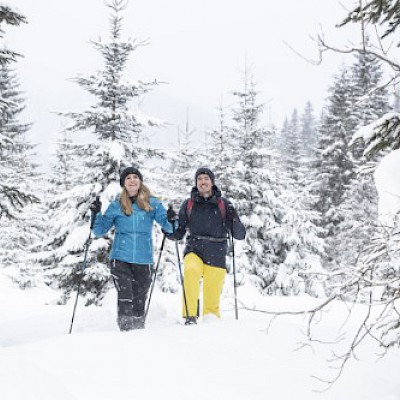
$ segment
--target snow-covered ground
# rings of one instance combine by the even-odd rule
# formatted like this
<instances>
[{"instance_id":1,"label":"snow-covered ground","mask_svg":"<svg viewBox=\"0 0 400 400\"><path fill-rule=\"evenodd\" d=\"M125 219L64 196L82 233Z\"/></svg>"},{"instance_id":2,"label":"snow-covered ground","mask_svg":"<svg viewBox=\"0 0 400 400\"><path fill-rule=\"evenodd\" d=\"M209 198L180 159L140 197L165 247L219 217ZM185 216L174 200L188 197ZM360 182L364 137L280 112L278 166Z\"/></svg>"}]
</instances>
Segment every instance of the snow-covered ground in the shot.
<instances>
[{"instance_id":1,"label":"snow-covered ground","mask_svg":"<svg viewBox=\"0 0 400 400\"><path fill-rule=\"evenodd\" d=\"M239 320L235 320L231 303L229 286L232 282L227 281L223 304L223 320L199 321L198 326L184 326L179 322L180 296L155 291L153 297L146 329L124 333L118 331L115 321L115 292L110 292L103 307L83 307L82 302L78 306L73 333L68 334L73 305L72 301L66 306L54 306L55 293L44 287L21 291L0 273L0 398L6 400L91 400L166 399L216 400L228 399L319 400L400 400L400 383L399 376L400 354L399 349L393 349L383 359L377 357L378 347L370 340L365 341L357 353L359 361L351 360L338 381L328 391L318 392L326 386L312 376L328 380L336 374L327 360L333 351L346 344L319 344L303 347L306 324L303 316L279 317L270 324L271 317L261 313L239 310ZM286 298L261 297L253 289L240 287L238 291L240 299L248 305L267 310L294 309L316 305L320 301L308 297ZM344 304L336 303L324 316L317 328L318 338L330 340L336 336L346 315ZM354 314L361 315L364 310L360 307ZM350 319L350 327L357 322Z\"/></svg>"}]
</instances>

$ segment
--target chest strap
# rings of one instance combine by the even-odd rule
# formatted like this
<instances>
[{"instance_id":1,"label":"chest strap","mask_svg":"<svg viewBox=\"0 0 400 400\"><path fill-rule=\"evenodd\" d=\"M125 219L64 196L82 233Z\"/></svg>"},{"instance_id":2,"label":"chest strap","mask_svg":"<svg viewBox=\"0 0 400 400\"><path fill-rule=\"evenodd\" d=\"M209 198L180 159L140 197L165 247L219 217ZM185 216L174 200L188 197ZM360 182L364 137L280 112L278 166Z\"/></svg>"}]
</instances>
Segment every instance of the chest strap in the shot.
<instances>
[{"instance_id":1,"label":"chest strap","mask_svg":"<svg viewBox=\"0 0 400 400\"><path fill-rule=\"evenodd\" d=\"M227 237L223 238L219 238L207 236L195 235L193 235L192 232L188 238L188 240L192 239L197 240L205 240L211 242L224 242L228 239Z\"/></svg>"}]
</instances>

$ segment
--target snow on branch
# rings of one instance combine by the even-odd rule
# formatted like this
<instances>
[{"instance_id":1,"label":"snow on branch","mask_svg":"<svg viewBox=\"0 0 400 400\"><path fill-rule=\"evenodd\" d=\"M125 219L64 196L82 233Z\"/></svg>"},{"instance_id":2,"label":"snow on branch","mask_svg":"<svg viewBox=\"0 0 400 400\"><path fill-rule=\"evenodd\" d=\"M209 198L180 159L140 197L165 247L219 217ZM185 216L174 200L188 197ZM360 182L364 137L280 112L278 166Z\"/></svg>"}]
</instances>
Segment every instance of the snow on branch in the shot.
<instances>
[{"instance_id":1,"label":"snow on branch","mask_svg":"<svg viewBox=\"0 0 400 400\"><path fill-rule=\"evenodd\" d=\"M365 5L361 3L351 11L339 26L343 26L349 23L357 23L357 22L377 24L386 26L385 31L381 37L384 38L395 32L395 31L400 25L400 0L370 0Z\"/></svg>"},{"instance_id":2,"label":"snow on branch","mask_svg":"<svg viewBox=\"0 0 400 400\"><path fill-rule=\"evenodd\" d=\"M394 150L400 148L400 113L387 113L379 119L359 129L353 136L349 144L351 146L359 142L363 142L365 145L364 155L369 157L382 150L389 149Z\"/></svg>"},{"instance_id":3,"label":"snow on branch","mask_svg":"<svg viewBox=\"0 0 400 400\"><path fill-rule=\"evenodd\" d=\"M0 4L0 24L4 23L11 25L17 26L21 24L22 23L27 23L26 17L9 6L5 4ZM0 29L0 32L3 33L3 30Z\"/></svg>"},{"instance_id":4,"label":"snow on branch","mask_svg":"<svg viewBox=\"0 0 400 400\"><path fill-rule=\"evenodd\" d=\"M4 216L9 219L15 219L16 217L15 212L21 211L27 204L31 203L35 203L39 202L38 198L33 195L27 194L22 192L15 187L12 187L4 184L0 184L0 218Z\"/></svg>"}]
</instances>

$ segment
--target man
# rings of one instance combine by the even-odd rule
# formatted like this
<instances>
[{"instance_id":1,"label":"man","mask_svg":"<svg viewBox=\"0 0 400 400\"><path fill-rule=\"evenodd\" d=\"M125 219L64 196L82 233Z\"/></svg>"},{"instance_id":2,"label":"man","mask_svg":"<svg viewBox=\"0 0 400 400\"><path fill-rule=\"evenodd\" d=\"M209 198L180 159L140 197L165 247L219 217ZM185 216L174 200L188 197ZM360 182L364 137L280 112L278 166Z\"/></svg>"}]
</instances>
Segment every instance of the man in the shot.
<instances>
[{"instance_id":1,"label":"man","mask_svg":"<svg viewBox=\"0 0 400 400\"><path fill-rule=\"evenodd\" d=\"M190 199L186 199L179 210L178 227L174 234L167 237L180 241L188 231L184 253L184 281L183 316L186 320L185 324L196 324L199 313L198 306L201 279L203 279L203 316L210 314L220 318L220 297L226 272L226 255L228 245L227 241L229 232L235 239L243 240L245 236L245 227L241 222L236 211L231 202L221 196L221 192L215 184L214 174L209 168L198 168L195 174L195 186L192 190ZM168 212L168 217L171 222L177 215L171 208Z\"/></svg>"}]
</instances>

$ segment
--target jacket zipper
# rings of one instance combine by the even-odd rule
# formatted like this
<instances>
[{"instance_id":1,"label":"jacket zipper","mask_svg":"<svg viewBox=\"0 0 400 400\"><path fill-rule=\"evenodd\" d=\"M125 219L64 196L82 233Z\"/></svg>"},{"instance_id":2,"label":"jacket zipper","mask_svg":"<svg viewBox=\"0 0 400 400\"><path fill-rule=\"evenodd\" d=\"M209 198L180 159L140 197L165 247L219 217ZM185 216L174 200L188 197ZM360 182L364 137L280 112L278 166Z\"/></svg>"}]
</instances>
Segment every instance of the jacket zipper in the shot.
<instances>
[{"instance_id":1,"label":"jacket zipper","mask_svg":"<svg viewBox=\"0 0 400 400\"><path fill-rule=\"evenodd\" d=\"M135 261L135 259L134 254L135 256L136 243L135 226L135 217L136 219L136 228L137 226L137 214L134 209L134 204L132 204L132 208L133 216L132 221L133 239L132 257L132 262L134 263Z\"/></svg>"}]
</instances>

